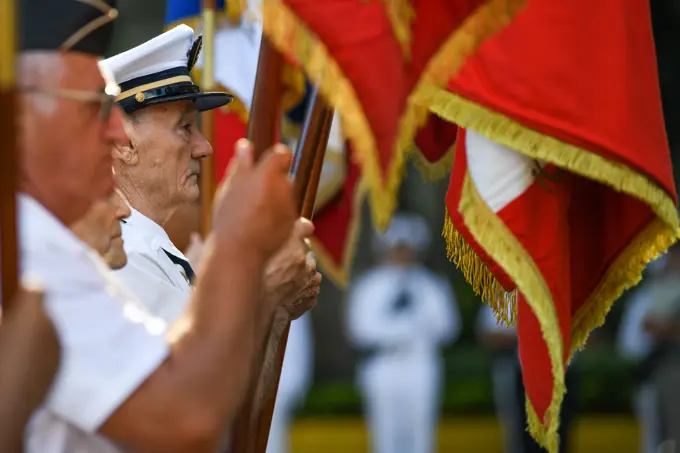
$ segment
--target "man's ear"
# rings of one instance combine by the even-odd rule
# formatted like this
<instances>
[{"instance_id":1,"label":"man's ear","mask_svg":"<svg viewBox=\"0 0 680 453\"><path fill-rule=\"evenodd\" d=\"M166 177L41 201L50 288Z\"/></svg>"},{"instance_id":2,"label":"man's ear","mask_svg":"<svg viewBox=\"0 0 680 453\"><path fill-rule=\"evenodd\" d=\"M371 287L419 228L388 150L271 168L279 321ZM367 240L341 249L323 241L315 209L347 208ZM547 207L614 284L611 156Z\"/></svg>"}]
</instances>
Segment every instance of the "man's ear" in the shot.
<instances>
[{"instance_id":1,"label":"man's ear","mask_svg":"<svg viewBox=\"0 0 680 453\"><path fill-rule=\"evenodd\" d=\"M134 128L130 120L126 119L124 125L126 133L129 138L128 142L124 145L116 144L113 150L113 158L119 161L124 165L133 166L137 165L139 158L137 147L134 143L135 136L134 132Z\"/></svg>"},{"instance_id":2,"label":"man's ear","mask_svg":"<svg viewBox=\"0 0 680 453\"><path fill-rule=\"evenodd\" d=\"M139 156L136 147L130 142L126 143L128 144L122 145L118 144L114 145L113 154L113 158L128 166L136 166L139 160Z\"/></svg>"}]
</instances>

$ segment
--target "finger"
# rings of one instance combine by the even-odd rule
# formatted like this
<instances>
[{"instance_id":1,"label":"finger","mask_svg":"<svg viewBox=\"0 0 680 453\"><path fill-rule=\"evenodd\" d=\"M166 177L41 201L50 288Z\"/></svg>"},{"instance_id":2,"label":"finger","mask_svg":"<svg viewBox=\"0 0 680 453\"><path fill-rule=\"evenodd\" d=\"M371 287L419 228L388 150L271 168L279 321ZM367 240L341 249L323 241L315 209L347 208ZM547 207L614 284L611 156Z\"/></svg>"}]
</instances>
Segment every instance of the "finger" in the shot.
<instances>
[{"instance_id":1,"label":"finger","mask_svg":"<svg viewBox=\"0 0 680 453\"><path fill-rule=\"evenodd\" d=\"M252 145L247 139L243 138L237 141L234 146L234 156L230 161L228 166L222 183L229 181L234 175L246 169L252 168L254 159Z\"/></svg>"},{"instance_id":2,"label":"finger","mask_svg":"<svg viewBox=\"0 0 680 453\"><path fill-rule=\"evenodd\" d=\"M292 161L292 153L287 146L281 144L277 144L266 152L265 153L262 158L262 165L276 173L280 173L288 175Z\"/></svg>"},{"instance_id":3,"label":"finger","mask_svg":"<svg viewBox=\"0 0 680 453\"><path fill-rule=\"evenodd\" d=\"M314 252L307 252L307 256L306 257L308 266L313 266L315 269L316 267L316 254L315 256Z\"/></svg>"},{"instance_id":4,"label":"finger","mask_svg":"<svg viewBox=\"0 0 680 453\"><path fill-rule=\"evenodd\" d=\"M202 239L201 235L197 232L192 232L190 236L190 241L191 245L200 245L202 241Z\"/></svg>"},{"instance_id":5,"label":"finger","mask_svg":"<svg viewBox=\"0 0 680 453\"><path fill-rule=\"evenodd\" d=\"M317 268L317 262L313 253L314 252L308 252L306 256L306 266L307 268L310 273L316 272Z\"/></svg>"},{"instance_id":6,"label":"finger","mask_svg":"<svg viewBox=\"0 0 680 453\"><path fill-rule=\"evenodd\" d=\"M296 222L294 231L296 236L300 238L307 238L312 236L314 232L314 226L312 222L306 218L300 217Z\"/></svg>"}]
</instances>

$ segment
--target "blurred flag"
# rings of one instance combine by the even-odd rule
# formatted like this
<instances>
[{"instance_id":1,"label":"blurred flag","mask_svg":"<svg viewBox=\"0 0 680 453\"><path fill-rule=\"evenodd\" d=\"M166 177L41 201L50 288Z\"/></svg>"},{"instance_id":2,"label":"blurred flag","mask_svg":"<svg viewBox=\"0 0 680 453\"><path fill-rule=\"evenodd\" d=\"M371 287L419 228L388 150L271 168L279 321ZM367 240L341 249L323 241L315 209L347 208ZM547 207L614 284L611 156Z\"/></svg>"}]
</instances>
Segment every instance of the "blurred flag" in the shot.
<instances>
[{"instance_id":1,"label":"blurred flag","mask_svg":"<svg viewBox=\"0 0 680 453\"><path fill-rule=\"evenodd\" d=\"M351 144L351 160L359 165L370 197L374 224L384 229L396 205L396 194L403 175L404 150L410 147L418 127L424 123L427 112L415 102L417 93L423 85L445 84L466 56L474 52L481 41L504 26L526 0L423 0L367 1L345 0L329 2L301 0L262 0L265 32L279 50L301 64L310 80L319 86L323 97L340 113L345 134Z\"/></svg>"},{"instance_id":2,"label":"blurred flag","mask_svg":"<svg viewBox=\"0 0 680 453\"><path fill-rule=\"evenodd\" d=\"M559 411L564 392L564 372L573 351L584 346L590 331L603 323L608 310L623 291L639 281L643 267L677 240L678 228L675 188L664 128L648 2L530 0L525 10L519 13L511 25L486 42L477 54L470 58L446 89L431 88L427 96L431 111L459 126L454 161L446 203L449 214L444 230L450 254L471 284L505 321L508 305L516 318L523 375L527 395L530 431L551 452L556 452Z\"/></svg>"}]
</instances>

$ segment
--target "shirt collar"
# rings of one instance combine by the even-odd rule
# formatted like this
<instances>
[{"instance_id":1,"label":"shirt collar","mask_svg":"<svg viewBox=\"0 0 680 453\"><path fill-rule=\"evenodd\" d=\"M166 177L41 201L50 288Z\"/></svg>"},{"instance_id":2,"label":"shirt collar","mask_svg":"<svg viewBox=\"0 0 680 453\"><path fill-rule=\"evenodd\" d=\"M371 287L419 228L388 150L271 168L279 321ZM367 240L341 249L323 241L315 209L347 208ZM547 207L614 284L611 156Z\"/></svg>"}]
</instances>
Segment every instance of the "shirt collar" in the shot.
<instances>
[{"instance_id":1,"label":"shirt collar","mask_svg":"<svg viewBox=\"0 0 680 453\"><path fill-rule=\"evenodd\" d=\"M131 215L125 220L125 224L140 232L150 239L150 243L153 248L157 249L161 248L185 260L186 258L175 246L170 239L166 231L160 225L137 210L131 207Z\"/></svg>"}]
</instances>

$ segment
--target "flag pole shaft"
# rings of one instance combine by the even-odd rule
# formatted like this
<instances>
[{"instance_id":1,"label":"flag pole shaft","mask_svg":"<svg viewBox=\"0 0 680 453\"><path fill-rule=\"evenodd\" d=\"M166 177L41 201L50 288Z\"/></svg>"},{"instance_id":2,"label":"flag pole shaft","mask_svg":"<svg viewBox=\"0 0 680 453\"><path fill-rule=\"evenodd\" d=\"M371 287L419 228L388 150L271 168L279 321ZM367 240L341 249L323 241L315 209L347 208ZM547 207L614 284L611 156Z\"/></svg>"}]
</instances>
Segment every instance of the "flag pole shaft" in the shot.
<instances>
[{"instance_id":1,"label":"flag pole shaft","mask_svg":"<svg viewBox=\"0 0 680 453\"><path fill-rule=\"evenodd\" d=\"M260 158L264 152L278 141L277 132L278 113L284 88L282 79L283 57L263 34L259 54L258 65L248 130L248 139L252 142L256 159ZM257 429L256 423L258 414L255 414L254 399L262 368L261 362L254 371L249 391L236 417L232 431L233 435L230 453L253 453L256 445Z\"/></svg>"},{"instance_id":2,"label":"flag pole shaft","mask_svg":"<svg viewBox=\"0 0 680 453\"><path fill-rule=\"evenodd\" d=\"M209 91L213 89L215 84L214 78L215 38L215 20L216 0L203 0L202 11L203 37L203 65L201 85L202 91ZM201 193L200 225L202 237L206 238L211 230L212 212L212 206L216 186L213 154L201 159L200 193ZM215 111L211 110L201 113L201 128L203 134L214 149L214 133Z\"/></svg>"},{"instance_id":3,"label":"flag pole shaft","mask_svg":"<svg viewBox=\"0 0 680 453\"><path fill-rule=\"evenodd\" d=\"M300 162L294 169L295 174L294 187L296 200L301 216L310 219L313 215L314 204L319 183L333 116L333 111L319 95L317 86L315 87L308 108L302 133L296 153L296 161ZM275 383L258 417L256 446L255 453L266 453L272 419L275 406L288 337L291 326L289 322L283 332L279 345L279 356L276 370Z\"/></svg>"},{"instance_id":4,"label":"flag pole shaft","mask_svg":"<svg viewBox=\"0 0 680 453\"><path fill-rule=\"evenodd\" d=\"M15 0L0 0L0 136L3 140L2 153L2 164L0 168L0 262L2 301L2 310L9 310L14 296L18 288L18 256L16 206L17 178L18 170L17 130L16 123L17 96L15 83L16 69L15 61L16 55Z\"/></svg>"}]
</instances>

